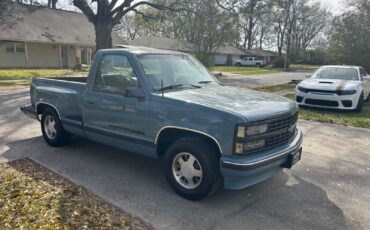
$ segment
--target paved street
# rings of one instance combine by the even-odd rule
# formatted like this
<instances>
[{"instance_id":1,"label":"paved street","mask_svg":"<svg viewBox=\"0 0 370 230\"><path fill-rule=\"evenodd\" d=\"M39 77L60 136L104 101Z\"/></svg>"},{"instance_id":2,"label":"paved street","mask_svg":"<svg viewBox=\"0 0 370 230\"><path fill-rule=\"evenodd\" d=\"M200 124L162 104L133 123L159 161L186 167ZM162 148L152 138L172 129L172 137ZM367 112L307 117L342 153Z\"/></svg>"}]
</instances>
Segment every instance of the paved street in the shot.
<instances>
[{"instance_id":1,"label":"paved street","mask_svg":"<svg viewBox=\"0 0 370 230\"><path fill-rule=\"evenodd\" d=\"M82 138L74 137L70 145L62 148L52 148L47 146L42 138L39 123L29 119L19 111L19 106L29 103L28 91L0 92L0 161L6 161L24 157L28 157L55 171L123 209L151 223L158 229L367 229L370 225L370 150L370 129L351 128L314 122L300 121L299 126L305 133L303 160L292 169L284 171L267 181L242 191L228 191L222 189L213 196L201 202L192 202L182 199L173 192L167 183L158 160L142 157L89 141Z\"/></svg>"},{"instance_id":2,"label":"paved street","mask_svg":"<svg viewBox=\"0 0 370 230\"><path fill-rule=\"evenodd\" d=\"M223 83L223 84L238 87L245 88L252 88L282 84L288 83L292 81L293 80L303 80L308 72L281 72L272 74L248 75L238 75L227 77L222 77L218 79Z\"/></svg>"}]
</instances>

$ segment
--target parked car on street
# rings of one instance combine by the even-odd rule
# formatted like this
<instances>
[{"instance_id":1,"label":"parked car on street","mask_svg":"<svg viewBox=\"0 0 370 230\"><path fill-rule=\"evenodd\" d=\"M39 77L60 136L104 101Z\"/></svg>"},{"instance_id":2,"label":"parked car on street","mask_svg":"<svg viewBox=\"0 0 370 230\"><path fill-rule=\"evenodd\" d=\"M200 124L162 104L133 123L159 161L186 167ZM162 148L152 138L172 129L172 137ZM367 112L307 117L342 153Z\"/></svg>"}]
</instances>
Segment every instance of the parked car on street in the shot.
<instances>
[{"instance_id":1,"label":"parked car on street","mask_svg":"<svg viewBox=\"0 0 370 230\"><path fill-rule=\"evenodd\" d=\"M190 55L178 52L136 47L116 49L101 50L97 52L87 78L62 78L56 79L34 78L30 90L31 104L20 109L27 114L41 121L41 129L44 139L49 145L57 147L67 144L72 134L83 136L98 142L148 156L162 159L165 175L171 187L180 195L188 199L199 200L212 193L222 184L229 189L242 189L267 179L284 168L290 168L301 159L302 132L296 128L298 113L298 106L294 101L278 96L246 89L237 89L221 85L208 71L204 66Z\"/></svg>"},{"instance_id":2,"label":"parked car on street","mask_svg":"<svg viewBox=\"0 0 370 230\"><path fill-rule=\"evenodd\" d=\"M312 76L308 76L309 78L302 81L296 88L296 100L299 105L306 106L324 108L331 108L345 110L354 110L358 112L361 111L365 100L369 100L370 96L370 77L364 69L364 68L357 66L323 66L316 71Z\"/></svg>"},{"instance_id":3,"label":"parked car on street","mask_svg":"<svg viewBox=\"0 0 370 230\"><path fill-rule=\"evenodd\" d=\"M265 66L266 62L265 64L263 60L258 60L254 57L244 57L244 58L236 60L235 62L235 66L250 66L261 67Z\"/></svg>"}]
</instances>

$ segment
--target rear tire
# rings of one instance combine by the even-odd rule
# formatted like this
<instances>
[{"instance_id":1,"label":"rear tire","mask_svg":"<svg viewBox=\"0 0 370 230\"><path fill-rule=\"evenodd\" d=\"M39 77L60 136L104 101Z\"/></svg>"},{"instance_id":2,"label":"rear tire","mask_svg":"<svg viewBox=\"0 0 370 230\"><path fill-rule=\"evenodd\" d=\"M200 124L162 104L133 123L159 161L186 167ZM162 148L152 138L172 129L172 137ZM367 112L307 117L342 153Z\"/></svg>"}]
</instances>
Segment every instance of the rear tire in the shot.
<instances>
[{"instance_id":1,"label":"rear tire","mask_svg":"<svg viewBox=\"0 0 370 230\"><path fill-rule=\"evenodd\" d=\"M41 123L41 128L43 136L45 140L50 146L55 147L60 147L68 144L71 135L67 132L66 132L62 126L61 122L58 115L54 109L50 108L45 108L42 114Z\"/></svg>"},{"instance_id":2,"label":"rear tire","mask_svg":"<svg viewBox=\"0 0 370 230\"><path fill-rule=\"evenodd\" d=\"M193 138L184 138L176 141L166 151L163 161L163 165L167 181L175 192L179 195L190 200L201 200L214 192L221 186L221 174L219 168L219 155L212 145L205 141L199 138Z\"/></svg>"},{"instance_id":3,"label":"rear tire","mask_svg":"<svg viewBox=\"0 0 370 230\"><path fill-rule=\"evenodd\" d=\"M256 66L257 68L261 68L261 64L259 63L257 63Z\"/></svg>"},{"instance_id":4,"label":"rear tire","mask_svg":"<svg viewBox=\"0 0 370 230\"><path fill-rule=\"evenodd\" d=\"M363 92L362 92L359 99L358 103L355 110L354 111L359 113L360 112L361 112L363 107L364 101L364 96Z\"/></svg>"},{"instance_id":5,"label":"rear tire","mask_svg":"<svg viewBox=\"0 0 370 230\"><path fill-rule=\"evenodd\" d=\"M368 102L370 101L370 93L369 93L365 101Z\"/></svg>"}]
</instances>

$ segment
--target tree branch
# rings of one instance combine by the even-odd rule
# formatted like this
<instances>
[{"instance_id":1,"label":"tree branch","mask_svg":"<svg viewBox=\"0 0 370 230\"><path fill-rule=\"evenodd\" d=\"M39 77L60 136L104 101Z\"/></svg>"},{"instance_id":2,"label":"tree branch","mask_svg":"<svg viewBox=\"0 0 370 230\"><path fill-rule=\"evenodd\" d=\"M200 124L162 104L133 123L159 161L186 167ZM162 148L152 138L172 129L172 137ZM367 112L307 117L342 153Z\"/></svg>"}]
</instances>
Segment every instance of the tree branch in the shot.
<instances>
[{"instance_id":1,"label":"tree branch","mask_svg":"<svg viewBox=\"0 0 370 230\"><path fill-rule=\"evenodd\" d=\"M96 16L93 11L90 7L85 0L73 0L73 4L81 10L86 16L90 22L94 22Z\"/></svg>"},{"instance_id":2,"label":"tree branch","mask_svg":"<svg viewBox=\"0 0 370 230\"><path fill-rule=\"evenodd\" d=\"M126 0L122 5L118 7L114 10L112 12L113 17L114 21L118 21L126 14L131 11L133 11L138 7L144 5L149 6L155 9L159 10L163 10L180 11L188 10L190 9L182 8L173 8L173 6L177 4L177 1L173 3L168 6L166 6L163 4L158 4L146 1L142 1L132 5L124 9L125 7L124 5L126 1L128 1L133 2L130 0Z\"/></svg>"}]
</instances>

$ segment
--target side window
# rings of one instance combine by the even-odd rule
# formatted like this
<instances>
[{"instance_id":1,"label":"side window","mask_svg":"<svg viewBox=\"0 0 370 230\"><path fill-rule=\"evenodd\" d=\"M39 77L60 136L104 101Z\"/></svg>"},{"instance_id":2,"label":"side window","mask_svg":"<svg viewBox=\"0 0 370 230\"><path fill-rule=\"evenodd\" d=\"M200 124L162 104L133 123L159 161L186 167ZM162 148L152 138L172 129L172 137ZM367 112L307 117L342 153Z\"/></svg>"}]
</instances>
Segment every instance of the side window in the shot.
<instances>
[{"instance_id":1,"label":"side window","mask_svg":"<svg viewBox=\"0 0 370 230\"><path fill-rule=\"evenodd\" d=\"M124 94L126 88L131 87L138 87L138 80L129 61L126 56L121 55L117 55L105 55L101 60L98 67L97 74L95 78L93 89L96 91L98 91L116 94Z\"/></svg>"},{"instance_id":2,"label":"side window","mask_svg":"<svg viewBox=\"0 0 370 230\"><path fill-rule=\"evenodd\" d=\"M254 58L252 57L248 59L250 60L248 61L253 61Z\"/></svg>"},{"instance_id":3,"label":"side window","mask_svg":"<svg viewBox=\"0 0 370 230\"><path fill-rule=\"evenodd\" d=\"M364 77L362 76L367 76L367 72L362 68L361 67L360 72L361 76Z\"/></svg>"}]
</instances>

